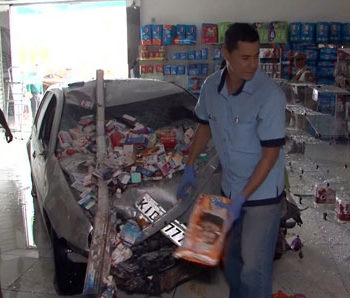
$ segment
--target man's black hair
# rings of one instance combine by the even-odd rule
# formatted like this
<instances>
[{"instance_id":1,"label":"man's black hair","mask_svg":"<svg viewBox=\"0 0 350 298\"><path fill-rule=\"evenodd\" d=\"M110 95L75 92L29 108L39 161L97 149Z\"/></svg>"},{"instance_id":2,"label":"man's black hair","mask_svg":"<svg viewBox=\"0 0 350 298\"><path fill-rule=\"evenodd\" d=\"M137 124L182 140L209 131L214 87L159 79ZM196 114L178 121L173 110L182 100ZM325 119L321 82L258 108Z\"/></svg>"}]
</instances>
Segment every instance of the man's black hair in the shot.
<instances>
[{"instance_id":1,"label":"man's black hair","mask_svg":"<svg viewBox=\"0 0 350 298\"><path fill-rule=\"evenodd\" d=\"M254 42L259 41L259 36L257 30L251 25L247 23L234 23L229 26L229 27L226 32L225 35L224 47L228 50L229 53L238 48L238 41L250 42Z\"/></svg>"}]
</instances>

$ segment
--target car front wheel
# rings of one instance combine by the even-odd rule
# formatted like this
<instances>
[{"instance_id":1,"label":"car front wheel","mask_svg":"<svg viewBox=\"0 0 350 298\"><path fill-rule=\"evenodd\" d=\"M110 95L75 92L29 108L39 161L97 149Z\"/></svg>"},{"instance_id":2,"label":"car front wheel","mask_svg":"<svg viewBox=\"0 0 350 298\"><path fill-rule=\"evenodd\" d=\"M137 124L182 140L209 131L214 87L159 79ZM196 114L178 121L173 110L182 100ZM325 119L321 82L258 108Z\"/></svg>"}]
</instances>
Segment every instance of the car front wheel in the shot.
<instances>
[{"instance_id":1,"label":"car front wheel","mask_svg":"<svg viewBox=\"0 0 350 298\"><path fill-rule=\"evenodd\" d=\"M83 289L86 269L86 263L80 263L72 262L68 257L69 252L71 251L64 239L58 237L55 231L51 228L50 230L51 234L51 238L53 249L55 268L55 276L54 283L56 291L60 295L73 295L81 293Z\"/></svg>"}]
</instances>

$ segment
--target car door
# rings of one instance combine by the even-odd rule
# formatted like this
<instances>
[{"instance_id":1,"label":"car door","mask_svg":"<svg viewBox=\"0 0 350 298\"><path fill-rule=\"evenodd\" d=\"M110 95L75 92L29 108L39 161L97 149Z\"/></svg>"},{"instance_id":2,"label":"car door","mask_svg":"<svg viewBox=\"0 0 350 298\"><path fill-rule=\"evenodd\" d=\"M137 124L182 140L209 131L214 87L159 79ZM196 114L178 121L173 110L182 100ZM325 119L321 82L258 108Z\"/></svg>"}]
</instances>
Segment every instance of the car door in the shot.
<instances>
[{"instance_id":1,"label":"car door","mask_svg":"<svg viewBox=\"0 0 350 298\"><path fill-rule=\"evenodd\" d=\"M55 95L52 91L45 94L45 95L40 106L33 125L33 130L31 138L31 150L30 154L32 173L38 197L42 204L45 198L47 193L46 164L48 156L50 153L49 149L51 135L51 131L53 123L55 118L55 114L57 105L57 100Z\"/></svg>"}]
</instances>

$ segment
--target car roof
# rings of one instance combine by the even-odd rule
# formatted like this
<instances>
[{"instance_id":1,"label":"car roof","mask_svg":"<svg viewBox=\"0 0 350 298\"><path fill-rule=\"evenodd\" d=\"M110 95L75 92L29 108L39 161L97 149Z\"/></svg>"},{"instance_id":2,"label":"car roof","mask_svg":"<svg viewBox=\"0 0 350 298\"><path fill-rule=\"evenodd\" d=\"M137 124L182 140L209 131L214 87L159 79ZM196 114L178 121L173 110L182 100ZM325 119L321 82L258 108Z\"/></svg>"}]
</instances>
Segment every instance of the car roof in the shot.
<instances>
[{"instance_id":1,"label":"car roof","mask_svg":"<svg viewBox=\"0 0 350 298\"><path fill-rule=\"evenodd\" d=\"M118 80L105 80L105 105L106 107L130 103L147 100L148 99L186 92L183 88L172 83L158 80L148 79L122 79ZM90 81L88 82L79 82L63 86L55 86L63 91L66 103L81 105L82 100L89 102L95 103L96 81Z\"/></svg>"}]
</instances>

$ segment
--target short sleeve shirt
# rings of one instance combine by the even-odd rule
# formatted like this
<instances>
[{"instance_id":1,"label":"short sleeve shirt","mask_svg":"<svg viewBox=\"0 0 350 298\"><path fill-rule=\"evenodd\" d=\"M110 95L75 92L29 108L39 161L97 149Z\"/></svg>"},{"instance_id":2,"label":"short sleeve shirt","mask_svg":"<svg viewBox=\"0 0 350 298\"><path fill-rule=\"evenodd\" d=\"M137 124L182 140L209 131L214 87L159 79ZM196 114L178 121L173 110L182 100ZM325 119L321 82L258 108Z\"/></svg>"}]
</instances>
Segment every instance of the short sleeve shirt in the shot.
<instances>
[{"instance_id":1,"label":"short sleeve shirt","mask_svg":"<svg viewBox=\"0 0 350 298\"><path fill-rule=\"evenodd\" d=\"M212 136L223 170L221 186L224 193L232 198L240 194L251 176L262 156L262 148L281 146L285 144L285 110L286 100L283 92L276 83L260 70L257 70L253 78L245 82L240 92L229 94L226 84L227 69L225 68L208 77L202 87L199 99L195 109L195 113L200 122L209 123ZM278 159L265 180L253 194L249 197L249 201L269 199L280 196L284 188L284 152L282 146Z\"/></svg>"}]
</instances>

